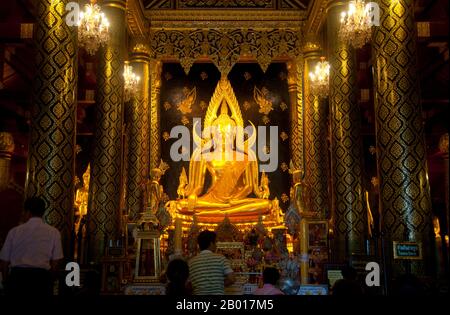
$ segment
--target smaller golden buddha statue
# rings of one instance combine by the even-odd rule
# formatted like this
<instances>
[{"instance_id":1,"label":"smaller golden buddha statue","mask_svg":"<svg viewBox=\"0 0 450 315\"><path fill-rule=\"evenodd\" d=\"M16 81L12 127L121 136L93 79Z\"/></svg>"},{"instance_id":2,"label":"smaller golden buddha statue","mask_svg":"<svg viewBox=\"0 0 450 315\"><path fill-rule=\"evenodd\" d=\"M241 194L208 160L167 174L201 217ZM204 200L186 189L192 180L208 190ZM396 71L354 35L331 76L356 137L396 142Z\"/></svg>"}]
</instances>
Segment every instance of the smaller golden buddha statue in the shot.
<instances>
[{"instance_id":1,"label":"smaller golden buddha statue","mask_svg":"<svg viewBox=\"0 0 450 315\"><path fill-rule=\"evenodd\" d=\"M178 198L180 199L185 198L186 191L185 190L185 189L188 184L188 179L187 177L185 168L183 166L179 179L179 185L177 190Z\"/></svg>"},{"instance_id":2,"label":"smaller golden buddha statue","mask_svg":"<svg viewBox=\"0 0 450 315\"><path fill-rule=\"evenodd\" d=\"M76 190L75 205L78 210L80 218L86 215L87 214L88 204L89 191L90 177L90 163L82 177L83 179L83 186Z\"/></svg>"},{"instance_id":3,"label":"smaller golden buddha statue","mask_svg":"<svg viewBox=\"0 0 450 315\"><path fill-rule=\"evenodd\" d=\"M268 176L266 175L264 171L262 172L260 190L260 195L262 199L268 199L270 195L269 182Z\"/></svg>"}]
</instances>

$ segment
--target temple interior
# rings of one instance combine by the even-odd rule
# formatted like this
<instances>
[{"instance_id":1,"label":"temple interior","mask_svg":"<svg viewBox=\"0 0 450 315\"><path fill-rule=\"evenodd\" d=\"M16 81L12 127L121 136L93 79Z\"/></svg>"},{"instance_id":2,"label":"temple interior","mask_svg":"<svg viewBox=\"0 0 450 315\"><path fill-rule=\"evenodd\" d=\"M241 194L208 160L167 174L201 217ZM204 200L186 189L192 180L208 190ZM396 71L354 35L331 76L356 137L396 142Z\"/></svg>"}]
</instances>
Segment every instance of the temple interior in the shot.
<instances>
[{"instance_id":1,"label":"temple interior","mask_svg":"<svg viewBox=\"0 0 450 315\"><path fill-rule=\"evenodd\" d=\"M37 196L46 202L45 222L59 229L65 254L55 294L75 294L80 291L108 295L163 295L166 287L165 269L173 257L191 258L198 254L197 237L203 229L217 232L217 252L229 259L237 281L225 289L225 294L250 295L260 285L264 268L275 267L280 273L279 288L286 294L328 294L334 283L343 277L341 270L350 265L364 284L369 263L375 262L381 273L380 285L365 287L369 295L390 295L398 280L403 274L416 276L428 292L448 293L449 265L449 164L448 153L449 67L449 2L445 0L380 0L376 1L290 0L200 1L182 0L109 0L87 1L51 0L1 1L0 7L0 248L10 229L24 222L24 199ZM81 273L81 286L75 288L64 285L64 263L78 262Z\"/></svg>"}]
</instances>

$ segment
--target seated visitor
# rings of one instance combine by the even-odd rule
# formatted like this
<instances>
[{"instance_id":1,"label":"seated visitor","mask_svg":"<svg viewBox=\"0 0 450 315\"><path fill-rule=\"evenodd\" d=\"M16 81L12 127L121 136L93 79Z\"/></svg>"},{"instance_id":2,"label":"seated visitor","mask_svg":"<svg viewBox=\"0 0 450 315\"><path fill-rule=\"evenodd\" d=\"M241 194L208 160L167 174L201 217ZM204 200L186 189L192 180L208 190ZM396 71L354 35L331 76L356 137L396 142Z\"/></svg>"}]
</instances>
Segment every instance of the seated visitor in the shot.
<instances>
[{"instance_id":1,"label":"seated visitor","mask_svg":"<svg viewBox=\"0 0 450 315\"><path fill-rule=\"evenodd\" d=\"M191 290L188 286L189 268L187 262L182 259L175 259L170 261L167 268L166 274L168 281L166 288L166 295L182 296L191 294Z\"/></svg>"},{"instance_id":2,"label":"seated visitor","mask_svg":"<svg viewBox=\"0 0 450 315\"><path fill-rule=\"evenodd\" d=\"M272 267L268 267L264 269L263 274L263 280L264 284L262 288L259 288L255 290L254 295L284 295L284 294L281 290L276 287L276 285L278 282L280 277L280 273L279 272L276 268Z\"/></svg>"},{"instance_id":3,"label":"seated visitor","mask_svg":"<svg viewBox=\"0 0 450 315\"><path fill-rule=\"evenodd\" d=\"M342 273L343 279L337 280L334 285L332 289L332 295L341 296L345 296L362 295L363 291L361 286L357 280L357 274L355 269L349 266L342 268Z\"/></svg>"},{"instance_id":4,"label":"seated visitor","mask_svg":"<svg viewBox=\"0 0 450 315\"><path fill-rule=\"evenodd\" d=\"M194 295L223 295L225 286L230 286L235 282L235 278L229 262L223 255L216 254L216 233L211 231L205 230L200 233L198 237L198 244L200 249L200 253L189 261L190 281L192 285Z\"/></svg>"}]
</instances>

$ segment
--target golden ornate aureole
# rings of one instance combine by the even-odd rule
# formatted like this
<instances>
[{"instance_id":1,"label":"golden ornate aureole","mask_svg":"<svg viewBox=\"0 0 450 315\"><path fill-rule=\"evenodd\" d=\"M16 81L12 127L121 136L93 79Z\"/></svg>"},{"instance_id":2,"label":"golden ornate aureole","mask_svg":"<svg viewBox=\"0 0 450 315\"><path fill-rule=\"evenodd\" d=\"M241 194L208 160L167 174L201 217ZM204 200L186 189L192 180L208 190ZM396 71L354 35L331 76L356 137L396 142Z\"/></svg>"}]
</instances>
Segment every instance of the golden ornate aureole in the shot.
<instances>
[{"instance_id":1,"label":"golden ornate aureole","mask_svg":"<svg viewBox=\"0 0 450 315\"><path fill-rule=\"evenodd\" d=\"M36 54L36 75L34 79L32 118L26 188L26 196L39 196L46 200L46 209L45 220L50 224L56 227L62 232L63 242L68 241L72 229L74 193L74 179L76 111L77 57L76 36L76 29L68 26L65 21L67 0L44 0L36 2L36 30L35 34Z\"/></svg>"},{"instance_id":2,"label":"golden ornate aureole","mask_svg":"<svg viewBox=\"0 0 450 315\"><path fill-rule=\"evenodd\" d=\"M150 125L149 121L150 115L150 61L147 48L141 44L137 44L133 49L130 62L134 72L141 78L139 85L138 91L132 96L131 100L125 107L127 122L126 120L127 150L127 174L126 197L125 201L129 219L135 222L140 212L144 211L142 201L143 197L141 187L149 174L150 142Z\"/></svg>"},{"instance_id":3,"label":"golden ornate aureole","mask_svg":"<svg viewBox=\"0 0 450 315\"><path fill-rule=\"evenodd\" d=\"M383 0L379 1L380 9L380 26L375 28L373 39L374 49L374 83L376 95L375 113L376 117L378 156L378 166L380 177L380 197L383 219L383 230L389 243L387 248L392 248L392 241L420 241L424 244L430 244L430 238L432 226L430 195L426 161L426 150L421 112L419 82L417 61L416 40L414 17L414 6L412 0L403 0L393 1ZM424 246L425 265L422 261L411 262L411 271L417 274L425 275L429 261L433 255L429 246ZM403 264L393 261L394 274L404 273ZM385 251L390 254L393 250Z\"/></svg>"},{"instance_id":4,"label":"golden ornate aureole","mask_svg":"<svg viewBox=\"0 0 450 315\"><path fill-rule=\"evenodd\" d=\"M119 239L120 219L120 209L122 172L121 153L122 148L123 94L124 85L123 70L125 58L124 44L126 40L125 10L126 2L122 0L109 1L105 0L102 7L111 23L110 30L111 35L105 47L100 48L98 53L99 61L97 79L96 107L95 111L96 127L94 138L95 144L93 155L88 219L89 235L89 253L91 261L98 261L104 253L107 240Z\"/></svg>"},{"instance_id":5,"label":"golden ornate aureole","mask_svg":"<svg viewBox=\"0 0 450 315\"><path fill-rule=\"evenodd\" d=\"M348 259L352 253L363 253L364 247L364 232L366 225L366 213L364 209L364 193L362 185L362 145L360 131L360 113L356 95L356 59L353 49L338 40L337 32L339 28L340 14L343 8L341 3L332 2L328 9L327 27L328 49L331 68L330 73L330 92L329 100L330 104L333 190L334 231L335 238L334 251L337 255L337 260Z\"/></svg>"},{"instance_id":6,"label":"golden ornate aureole","mask_svg":"<svg viewBox=\"0 0 450 315\"><path fill-rule=\"evenodd\" d=\"M305 179L310 190L310 211L320 214L320 218L325 218L329 212L328 199L328 157L327 136L327 125L328 109L327 102L321 100L318 96L311 93L309 75L312 70L319 61L320 53L320 46L314 38L309 38L304 47L304 83L305 115L304 119L305 123L304 133L305 159Z\"/></svg>"},{"instance_id":7,"label":"golden ornate aureole","mask_svg":"<svg viewBox=\"0 0 450 315\"><path fill-rule=\"evenodd\" d=\"M228 217L231 222L257 222L260 215L270 214L272 209L278 209L278 203L264 198L268 196L268 187L259 186L258 162L252 147L256 140L256 127L246 141L236 141L236 130L243 126L243 121L238 103L229 81L222 77L213 95L205 117L203 137L197 134L195 123L193 130L195 142L197 146L191 157L189 168L189 183L185 190L187 198L170 201L167 206L170 209L175 209L178 214L191 216L195 214L199 222L218 223ZM203 195L205 180L207 171L211 176L211 185ZM215 150L211 153L211 148L206 144L211 141L216 145ZM255 198L247 197L254 192Z\"/></svg>"}]
</instances>

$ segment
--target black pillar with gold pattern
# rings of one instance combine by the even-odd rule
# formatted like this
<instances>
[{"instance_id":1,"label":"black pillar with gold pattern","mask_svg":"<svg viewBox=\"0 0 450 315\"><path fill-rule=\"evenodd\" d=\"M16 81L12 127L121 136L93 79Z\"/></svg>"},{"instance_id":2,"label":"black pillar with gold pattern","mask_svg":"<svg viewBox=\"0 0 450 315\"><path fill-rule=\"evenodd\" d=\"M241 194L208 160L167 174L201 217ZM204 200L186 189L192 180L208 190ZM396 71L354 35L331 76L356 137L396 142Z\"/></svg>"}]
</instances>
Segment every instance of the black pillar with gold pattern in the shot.
<instances>
[{"instance_id":1,"label":"black pillar with gold pattern","mask_svg":"<svg viewBox=\"0 0 450 315\"><path fill-rule=\"evenodd\" d=\"M353 254L362 254L364 250L364 235L366 224L366 215L363 204L362 167L362 145L360 131L360 112L356 96L356 59L353 49L339 40L338 33L340 18L340 14L346 7L337 2L331 2L328 9L327 27L328 49L330 65L330 91L329 95L331 124L332 170L334 225L334 231L333 254L336 261L341 261L347 259Z\"/></svg>"},{"instance_id":2,"label":"black pillar with gold pattern","mask_svg":"<svg viewBox=\"0 0 450 315\"><path fill-rule=\"evenodd\" d=\"M417 58L413 0L400 0L394 1L380 0L380 26L375 28L373 39L374 53L374 70L375 102L378 169L380 180L380 203L382 214L382 229L385 235L388 258L393 259L392 241L402 241L423 242L424 259L408 262L396 260L389 260L394 276L404 272L411 272L421 275L426 274L426 266L433 268L432 262L426 265L433 253L430 247L432 234L431 207L423 125L421 111Z\"/></svg>"},{"instance_id":3,"label":"black pillar with gold pattern","mask_svg":"<svg viewBox=\"0 0 450 315\"><path fill-rule=\"evenodd\" d=\"M308 210L317 214L319 218L325 219L329 211L328 176L328 168L329 164L328 159L327 134L328 102L311 93L310 87L309 74L313 69L319 60L319 52L320 46L316 43L311 41L306 44L304 50L305 67L304 74L305 124L304 136L305 142L305 178L310 191L309 206Z\"/></svg>"},{"instance_id":4,"label":"black pillar with gold pattern","mask_svg":"<svg viewBox=\"0 0 450 315\"><path fill-rule=\"evenodd\" d=\"M68 244L71 235L73 219L75 149L76 129L77 53L76 28L72 28L67 25L65 19L67 0L43 0L37 2L35 32L34 36L36 48L36 75L34 79L33 93L34 97L32 111L32 119L27 170L26 196L39 196L45 199L47 208L44 219L50 224L56 227L61 231L66 257L70 256Z\"/></svg>"},{"instance_id":5,"label":"black pillar with gold pattern","mask_svg":"<svg viewBox=\"0 0 450 315\"><path fill-rule=\"evenodd\" d=\"M149 121L150 115L149 82L150 84L149 65L149 54L146 47L141 44L135 46L131 55L131 65L134 71L140 78L139 89L126 106L127 144L127 166L126 205L128 212L128 218L132 221L136 221L140 212L144 210L142 185L145 179L149 177L149 163L150 155L149 151L150 139L150 125Z\"/></svg>"},{"instance_id":6,"label":"black pillar with gold pattern","mask_svg":"<svg viewBox=\"0 0 450 315\"><path fill-rule=\"evenodd\" d=\"M123 94L124 82L123 73L125 57L126 32L125 15L126 2L121 0L111 1L105 0L101 6L110 23L110 38L104 47L100 48L98 53L99 61L97 79L97 85L95 117L95 144L92 165L92 173L89 197L88 228L89 238L89 260L97 262L104 253L107 240L117 240L120 235L120 212L122 165L122 134L123 112Z\"/></svg>"}]
</instances>

